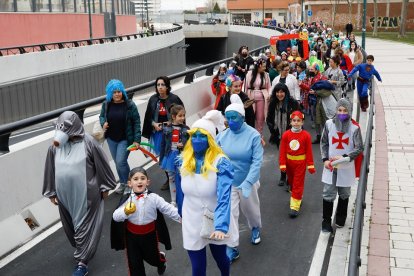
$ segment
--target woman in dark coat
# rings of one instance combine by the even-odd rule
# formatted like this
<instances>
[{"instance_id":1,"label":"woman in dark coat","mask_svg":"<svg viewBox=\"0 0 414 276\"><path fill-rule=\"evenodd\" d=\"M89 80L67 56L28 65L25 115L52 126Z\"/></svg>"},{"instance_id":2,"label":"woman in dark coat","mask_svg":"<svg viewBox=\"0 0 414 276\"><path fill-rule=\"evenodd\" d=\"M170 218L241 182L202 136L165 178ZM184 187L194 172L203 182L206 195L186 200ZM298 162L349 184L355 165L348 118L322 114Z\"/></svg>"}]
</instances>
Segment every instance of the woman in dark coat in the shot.
<instances>
[{"instance_id":1,"label":"woman in dark coat","mask_svg":"<svg viewBox=\"0 0 414 276\"><path fill-rule=\"evenodd\" d=\"M169 111L172 104L176 104L184 106L182 100L176 95L171 92L171 87L169 78L165 76L157 77L155 84L156 94L152 95L149 100L145 114L142 135L143 137L147 138L154 147L153 152L158 155L160 154L160 151L163 132L162 131L163 124L168 122L171 118L170 117ZM168 190L168 180L161 188L163 190Z\"/></svg>"},{"instance_id":2,"label":"woman in dark coat","mask_svg":"<svg viewBox=\"0 0 414 276\"><path fill-rule=\"evenodd\" d=\"M279 148L280 140L284 132L290 128L290 115L292 112L300 109L299 103L292 97L291 98L289 90L286 85L282 83L278 83L272 91L269 103L268 111L267 115L266 122L269 128L271 135L269 141L272 144L276 144ZM286 173L281 172L281 177L279 182L279 186L283 186L286 185Z\"/></svg>"}]
</instances>

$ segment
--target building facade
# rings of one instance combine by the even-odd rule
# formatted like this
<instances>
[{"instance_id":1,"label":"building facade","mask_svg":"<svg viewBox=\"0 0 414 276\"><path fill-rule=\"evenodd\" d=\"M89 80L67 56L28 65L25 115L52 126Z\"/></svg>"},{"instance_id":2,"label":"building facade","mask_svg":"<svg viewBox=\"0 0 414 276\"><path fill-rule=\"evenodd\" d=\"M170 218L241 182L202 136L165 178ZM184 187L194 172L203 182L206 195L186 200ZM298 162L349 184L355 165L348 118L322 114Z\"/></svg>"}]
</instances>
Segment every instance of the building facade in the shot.
<instances>
[{"instance_id":1,"label":"building facade","mask_svg":"<svg viewBox=\"0 0 414 276\"><path fill-rule=\"evenodd\" d=\"M301 18L301 0L293 0L289 5L287 18L289 22L317 22L321 21L337 30L343 30L346 24L350 21L353 25L355 30L359 31L362 29L363 9L363 0L358 0L349 1L350 4L340 2L334 6L333 1L325 0L308 0L303 2L304 16L303 21ZM401 20L402 0L377 0L378 12L377 18L374 17L374 7L373 0L367 0L366 29L372 31L376 19L379 31L398 31L401 24ZM407 7L407 17L406 28L410 31L414 30L414 0L409 0Z\"/></svg>"},{"instance_id":2,"label":"building facade","mask_svg":"<svg viewBox=\"0 0 414 276\"><path fill-rule=\"evenodd\" d=\"M131 1L127 0L0 0L0 25L2 29L7 31L0 32L0 48L39 44L81 40L86 40L92 38L99 38L111 36L131 34L137 33L136 19L134 5Z\"/></svg>"},{"instance_id":3,"label":"building facade","mask_svg":"<svg viewBox=\"0 0 414 276\"><path fill-rule=\"evenodd\" d=\"M258 1L246 0L227 0L227 8L231 16L231 20L234 21L242 20L248 23L251 22L260 22L264 19L276 19L277 23L284 23L287 19L288 6L293 0L262 0Z\"/></svg>"}]
</instances>

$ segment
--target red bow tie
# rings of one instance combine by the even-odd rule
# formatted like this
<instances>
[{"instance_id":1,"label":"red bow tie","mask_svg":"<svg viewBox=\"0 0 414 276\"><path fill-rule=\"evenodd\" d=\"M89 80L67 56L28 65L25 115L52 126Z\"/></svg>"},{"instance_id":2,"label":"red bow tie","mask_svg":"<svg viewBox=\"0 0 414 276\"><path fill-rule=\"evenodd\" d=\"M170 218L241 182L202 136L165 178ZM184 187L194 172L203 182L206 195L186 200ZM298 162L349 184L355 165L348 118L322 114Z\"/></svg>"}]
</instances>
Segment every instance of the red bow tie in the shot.
<instances>
[{"instance_id":1,"label":"red bow tie","mask_svg":"<svg viewBox=\"0 0 414 276\"><path fill-rule=\"evenodd\" d=\"M144 194L139 194L141 195L137 195L136 198L138 201L141 197L142 198L146 195Z\"/></svg>"}]
</instances>

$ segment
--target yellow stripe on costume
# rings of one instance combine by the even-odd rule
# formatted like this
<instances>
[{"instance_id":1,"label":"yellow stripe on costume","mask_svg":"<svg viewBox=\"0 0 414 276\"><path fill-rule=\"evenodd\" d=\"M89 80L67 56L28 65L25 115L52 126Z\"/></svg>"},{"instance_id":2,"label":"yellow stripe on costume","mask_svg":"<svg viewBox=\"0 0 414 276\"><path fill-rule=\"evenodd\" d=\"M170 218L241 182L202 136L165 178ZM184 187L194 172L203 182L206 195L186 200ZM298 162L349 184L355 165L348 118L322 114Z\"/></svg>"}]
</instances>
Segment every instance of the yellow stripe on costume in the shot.
<instances>
[{"instance_id":1,"label":"yellow stripe on costume","mask_svg":"<svg viewBox=\"0 0 414 276\"><path fill-rule=\"evenodd\" d=\"M299 211L300 210L301 202L303 200L294 199L292 196L290 199L290 209L292 209L296 211Z\"/></svg>"},{"instance_id":2,"label":"yellow stripe on costume","mask_svg":"<svg viewBox=\"0 0 414 276\"><path fill-rule=\"evenodd\" d=\"M280 165L280 169L286 169L286 165Z\"/></svg>"},{"instance_id":3,"label":"yellow stripe on costume","mask_svg":"<svg viewBox=\"0 0 414 276\"><path fill-rule=\"evenodd\" d=\"M314 165L310 165L306 168L309 169L314 169Z\"/></svg>"},{"instance_id":4,"label":"yellow stripe on costume","mask_svg":"<svg viewBox=\"0 0 414 276\"><path fill-rule=\"evenodd\" d=\"M299 160L304 160L306 159L306 155L299 155L295 156L288 154L287 153L287 158L290 160L298 161Z\"/></svg>"}]
</instances>

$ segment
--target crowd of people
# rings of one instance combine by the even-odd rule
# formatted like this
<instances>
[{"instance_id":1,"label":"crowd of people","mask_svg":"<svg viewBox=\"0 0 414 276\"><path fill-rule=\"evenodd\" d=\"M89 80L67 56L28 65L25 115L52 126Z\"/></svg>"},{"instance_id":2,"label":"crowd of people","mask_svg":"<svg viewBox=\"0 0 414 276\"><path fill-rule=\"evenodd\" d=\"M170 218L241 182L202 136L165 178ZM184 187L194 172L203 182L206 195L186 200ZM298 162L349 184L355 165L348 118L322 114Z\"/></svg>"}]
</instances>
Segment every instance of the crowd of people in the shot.
<instances>
[{"instance_id":1,"label":"crowd of people","mask_svg":"<svg viewBox=\"0 0 414 276\"><path fill-rule=\"evenodd\" d=\"M106 96L99 118L119 179L119 184L116 192L122 195L119 205L114 211L111 226L111 246L117 250L126 249L129 275L145 275L144 261L157 268L158 274L162 275L166 268L166 254L159 250L158 242L162 242L168 251L172 245L163 214L182 225L183 247L188 253L194 276L206 275L206 249L208 245L222 276L230 275L230 264L240 257L239 223L240 209L246 219L250 232L250 244L260 244L262 230L260 200L258 191L260 187L260 174L266 142L277 145L280 178L276 183L290 192L290 218L299 216L303 196L306 172L316 173L311 144L319 144L324 167L321 180L324 185L322 197L323 209L321 230L325 232L332 232L333 201L339 196L335 220L336 227L343 227L346 219L351 186L359 174L363 145L360 127L352 118L352 105L347 96L347 91L355 87L355 80L362 112L367 109L369 83L373 75L382 80L372 64L374 57L368 54L365 64L352 32L345 38L341 33L337 34L323 24L301 25L291 28L291 32L307 32L309 39L309 57L304 56L303 42L298 39L278 42L273 50L269 49L257 57L250 56L248 46L241 46L231 66L221 64L211 83L213 96L212 109L189 127L186 123L186 111L183 101L173 93L169 77L159 76L155 82L155 93L149 98L141 132L141 120L136 105L128 97L121 80L111 80L106 87ZM76 266L72 276L87 275L87 264L95 254L103 225L103 201L116 186L116 181L102 147L85 130L78 116L72 112L64 112L57 120L54 141L47 154L43 194L58 206L65 232L75 249ZM168 180L161 188L170 191L170 197L166 200L147 188L151 180L143 168L130 169L127 161L130 147L143 148L141 137L148 139L151 152L159 157L159 165L165 172ZM303 127L306 119L316 131L315 138ZM264 129L266 124L271 136L265 140Z\"/></svg>"}]
</instances>

